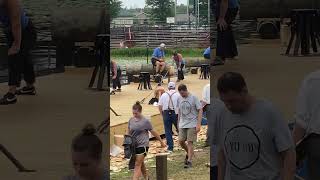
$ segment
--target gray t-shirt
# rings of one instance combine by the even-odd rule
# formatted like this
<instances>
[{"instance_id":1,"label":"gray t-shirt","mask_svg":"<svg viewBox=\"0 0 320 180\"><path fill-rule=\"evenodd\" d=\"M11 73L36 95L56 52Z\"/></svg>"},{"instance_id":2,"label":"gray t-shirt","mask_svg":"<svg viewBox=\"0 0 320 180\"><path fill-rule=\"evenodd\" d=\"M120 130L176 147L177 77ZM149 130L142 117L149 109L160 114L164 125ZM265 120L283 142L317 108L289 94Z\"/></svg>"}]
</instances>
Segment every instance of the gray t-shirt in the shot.
<instances>
[{"instance_id":1,"label":"gray t-shirt","mask_svg":"<svg viewBox=\"0 0 320 180\"><path fill-rule=\"evenodd\" d=\"M270 102L263 100L257 100L247 113L240 115L233 114L225 108L217 114L217 129L220 129L218 140L219 145L224 151L226 161L225 180L280 180L281 162L280 152L287 150L294 147L293 140L290 131L281 114Z\"/></svg>"},{"instance_id":2,"label":"gray t-shirt","mask_svg":"<svg viewBox=\"0 0 320 180\"><path fill-rule=\"evenodd\" d=\"M201 108L201 104L198 98L195 96L191 94L189 94L186 98L180 96L178 99L178 105L177 105L179 110L178 110L180 115L179 124L179 128L193 128L197 126L198 116L198 112Z\"/></svg>"},{"instance_id":3,"label":"gray t-shirt","mask_svg":"<svg viewBox=\"0 0 320 180\"><path fill-rule=\"evenodd\" d=\"M207 110L208 130L208 140L210 147L210 165L213 166L217 166L218 146L218 142L217 137L218 137L217 133L219 133L219 130L217 126L217 116L225 107L224 103L219 99L215 98L211 98L211 105L209 106L207 106Z\"/></svg>"},{"instance_id":4,"label":"gray t-shirt","mask_svg":"<svg viewBox=\"0 0 320 180\"><path fill-rule=\"evenodd\" d=\"M152 125L150 121L144 117L143 117L140 119L132 118L129 120L128 127L130 131L130 135L132 136L136 139L137 145L136 147L149 147L149 130L150 132L153 128Z\"/></svg>"},{"instance_id":5,"label":"gray t-shirt","mask_svg":"<svg viewBox=\"0 0 320 180\"><path fill-rule=\"evenodd\" d=\"M295 114L296 123L298 124L306 130L307 135L312 133L319 134L320 134L320 79L320 71L316 71L311 73L304 79L298 94L296 106L296 116Z\"/></svg>"}]
</instances>

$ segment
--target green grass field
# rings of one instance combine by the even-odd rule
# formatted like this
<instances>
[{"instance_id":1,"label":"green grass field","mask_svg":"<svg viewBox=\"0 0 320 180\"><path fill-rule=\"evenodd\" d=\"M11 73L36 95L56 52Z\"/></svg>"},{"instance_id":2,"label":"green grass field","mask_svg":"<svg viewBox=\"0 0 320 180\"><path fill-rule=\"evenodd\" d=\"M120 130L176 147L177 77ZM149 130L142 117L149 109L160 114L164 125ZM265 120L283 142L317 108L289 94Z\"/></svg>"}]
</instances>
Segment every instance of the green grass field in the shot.
<instances>
[{"instance_id":1,"label":"green grass field","mask_svg":"<svg viewBox=\"0 0 320 180\"><path fill-rule=\"evenodd\" d=\"M151 57L153 52L153 49L150 48L148 51L147 48L128 48L126 49L112 49L111 52L111 57L115 58L122 57L134 58L135 57L147 57L147 53L149 57ZM165 52L166 57L168 58L172 56L173 52L175 52L175 51L182 54L183 57L202 57L202 55L204 51L204 49L196 48L181 48L177 49L166 49Z\"/></svg>"},{"instance_id":2,"label":"green grass field","mask_svg":"<svg viewBox=\"0 0 320 180\"><path fill-rule=\"evenodd\" d=\"M190 169L184 169L184 164L183 164L185 156L185 151L176 151L168 156L167 166L168 174L168 180L200 180L198 179L205 180L209 180L210 174L210 168L205 164L209 163L209 147L203 148L204 142L198 142L195 149L201 149L202 151L195 152L195 156L193 160L193 167ZM127 169L127 168L117 173L111 173L111 180L131 180L133 172ZM155 158L147 160L146 164L150 178L152 180L156 180L156 163Z\"/></svg>"}]
</instances>

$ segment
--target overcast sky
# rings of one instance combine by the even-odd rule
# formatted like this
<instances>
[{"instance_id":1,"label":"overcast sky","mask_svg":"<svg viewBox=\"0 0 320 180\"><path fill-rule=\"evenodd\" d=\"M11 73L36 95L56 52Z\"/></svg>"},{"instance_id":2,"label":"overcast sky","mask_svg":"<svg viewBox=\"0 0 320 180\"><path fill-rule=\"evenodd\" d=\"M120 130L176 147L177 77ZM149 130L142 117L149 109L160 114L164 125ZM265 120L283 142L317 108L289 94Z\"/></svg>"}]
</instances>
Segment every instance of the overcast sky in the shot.
<instances>
[{"instance_id":1,"label":"overcast sky","mask_svg":"<svg viewBox=\"0 0 320 180\"><path fill-rule=\"evenodd\" d=\"M121 0L123 5L123 7L132 8L143 8L145 5L145 0ZM187 0L177 0L177 4L187 4Z\"/></svg>"}]
</instances>

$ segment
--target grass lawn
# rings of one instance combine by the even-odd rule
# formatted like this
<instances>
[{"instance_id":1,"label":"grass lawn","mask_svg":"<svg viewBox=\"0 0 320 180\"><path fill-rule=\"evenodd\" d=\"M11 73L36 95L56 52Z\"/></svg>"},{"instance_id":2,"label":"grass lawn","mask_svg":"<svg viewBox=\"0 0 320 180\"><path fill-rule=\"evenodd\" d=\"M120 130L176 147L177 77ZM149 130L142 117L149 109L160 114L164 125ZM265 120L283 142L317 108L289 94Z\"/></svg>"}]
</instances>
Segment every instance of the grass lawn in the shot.
<instances>
[{"instance_id":1,"label":"grass lawn","mask_svg":"<svg viewBox=\"0 0 320 180\"><path fill-rule=\"evenodd\" d=\"M209 174L210 168L205 164L209 163L209 147L203 148L204 142L197 142L195 150L196 148L195 156L193 160L193 167L190 169L184 169L183 164L185 156L185 152L181 150L178 150L168 156L168 165L167 163L168 171L168 179L171 180L200 180L198 179L205 180L209 180L210 175ZM127 180L131 179L133 172L126 169L116 173L111 173L111 180ZM156 180L156 166L155 157L147 160L146 164L149 174L151 180Z\"/></svg>"}]
</instances>

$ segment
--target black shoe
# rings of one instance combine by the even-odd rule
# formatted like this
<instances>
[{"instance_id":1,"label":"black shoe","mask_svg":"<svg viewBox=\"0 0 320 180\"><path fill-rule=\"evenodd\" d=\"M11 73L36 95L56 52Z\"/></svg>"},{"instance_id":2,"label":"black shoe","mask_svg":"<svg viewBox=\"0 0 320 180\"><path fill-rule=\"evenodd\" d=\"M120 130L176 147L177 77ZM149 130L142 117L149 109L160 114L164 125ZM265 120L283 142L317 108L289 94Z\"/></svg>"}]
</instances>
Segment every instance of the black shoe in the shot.
<instances>
[{"instance_id":1,"label":"black shoe","mask_svg":"<svg viewBox=\"0 0 320 180\"><path fill-rule=\"evenodd\" d=\"M225 59L218 57L216 57L212 63L209 65L213 66L224 65L225 63Z\"/></svg>"},{"instance_id":2,"label":"black shoe","mask_svg":"<svg viewBox=\"0 0 320 180\"><path fill-rule=\"evenodd\" d=\"M16 94L19 95L35 95L36 93L35 87L26 87L26 86L16 91Z\"/></svg>"},{"instance_id":3,"label":"black shoe","mask_svg":"<svg viewBox=\"0 0 320 180\"><path fill-rule=\"evenodd\" d=\"M185 168L187 169L192 167L192 162L188 161L187 162L184 167Z\"/></svg>"},{"instance_id":4,"label":"black shoe","mask_svg":"<svg viewBox=\"0 0 320 180\"><path fill-rule=\"evenodd\" d=\"M15 104L17 102L17 98L15 94L9 92L3 96L4 97L0 99L0 105L4 105Z\"/></svg>"},{"instance_id":5,"label":"black shoe","mask_svg":"<svg viewBox=\"0 0 320 180\"><path fill-rule=\"evenodd\" d=\"M184 162L185 165L188 165L188 155L186 155Z\"/></svg>"}]
</instances>

